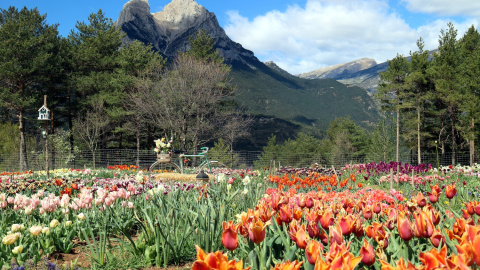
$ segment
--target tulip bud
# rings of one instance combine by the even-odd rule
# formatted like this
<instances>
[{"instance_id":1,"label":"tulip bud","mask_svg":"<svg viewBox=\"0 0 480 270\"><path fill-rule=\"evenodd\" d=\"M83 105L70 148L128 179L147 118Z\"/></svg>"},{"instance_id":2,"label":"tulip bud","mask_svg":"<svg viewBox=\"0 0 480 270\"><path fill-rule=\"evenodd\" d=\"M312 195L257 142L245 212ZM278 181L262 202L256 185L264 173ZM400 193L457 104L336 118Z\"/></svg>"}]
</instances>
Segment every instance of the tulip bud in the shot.
<instances>
[{"instance_id":1,"label":"tulip bud","mask_svg":"<svg viewBox=\"0 0 480 270\"><path fill-rule=\"evenodd\" d=\"M368 266L370 266L374 264L375 262L375 252L372 245L371 245L367 242L365 238L363 240L363 245L360 250L360 254L363 256L362 259L362 263Z\"/></svg>"},{"instance_id":2,"label":"tulip bud","mask_svg":"<svg viewBox=\"0 0 480 270\"><path fill-rule=\"evenodd\" d=\"M80 220L84 220L85 218L85 217L84 213L81 213L77 215L77 218Z\"/></svg>"},{"instance_id":3,"label":"tulip bud","mask_svg":"<svg viewBox=\"0 0 480 270\"><path fill-rule=\"evenodd\" d=\"M49 227L46 227L42 228L41 232L44 234L49 235L50 233L50 228Z\"/></svg>"},{"instance_id":4,"label":"tulip bud","mask_svg":"<svg viewBox=\"0 0 480 270\"><path fill-rule=\"evenodd\" d=\"M36 236L40 235L41 232L42 234L42 227L40 226L32 226L29 230L32 235Z\"/></svg>"},{"instance_id":5,"label":"tulip bud","mask_svg":"<svg viewBox=\"0 0 480 270\"><path fill-rule=\"evenodd\" d=\"M23 251L23 245L18 245L20 246L16 246L12 251L13 254L16 255L17 255Z\"/></svg>"},{"instance_id":6,"label":"tulip bud","mask_svg":"<svg viewBox=\"0 0 480 270\"><path fill-rule=\"evenodd\" d=\"M55 228L60 224L58 220L54 219L50 222L50 228L53 228L51 229Z\"/></svg>"},{"instance_id":7,"label":"tulip bud","mask_svg":"<svg viewBox=\"0 0 480 270\"><path fill-rule=\"evenodd\" d=\"M19 237L19 235L17 234L10 234L6 236L2 239L2 243L5 245L11 245L17 241Z\"/></svg>"},{"instance_id":8,"label":"tulip bud","mask_svg":"<svg viewBox=\"0 0 480 270\"><path fill-rule=\"evenodd\" d=\"M25 208L25 215L30 215L32 213L32 209L30 207L26 207L28 208Z\"/></svg>"},{"instance_id":9,"label":"tulip bud","mask_svg":"<svg viewBox=\"0 0 480 270\"><path fill-rule=\"evenodd\" d=\"M66 221L65 223L65 226L68 227L72 225L72 221L68 220L70 221Z\"/></svg>"},{"instance_id":10,"label":"tulip bud","mask_svg":"<svg viewBox=\"0 0 480 270\"><path fill-rule=\"evenodd\" d=\"M16 232L24 230L24 225L22 224L13 224L11 228L12 233L13 232Z\"/></svg>"}]
</instances>

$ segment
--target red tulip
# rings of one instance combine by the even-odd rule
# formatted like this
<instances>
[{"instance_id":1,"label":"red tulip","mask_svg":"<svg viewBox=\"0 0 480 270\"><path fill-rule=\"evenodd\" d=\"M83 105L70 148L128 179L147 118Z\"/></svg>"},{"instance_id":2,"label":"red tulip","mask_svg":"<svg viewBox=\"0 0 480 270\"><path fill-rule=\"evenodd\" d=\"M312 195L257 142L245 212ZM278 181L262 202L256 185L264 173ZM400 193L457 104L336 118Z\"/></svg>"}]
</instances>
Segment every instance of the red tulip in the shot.
<instances>
[{"instance_id":1,"label":"red tulip","mask_svg":"<svg viewBox=\"0 0 480 270\"><path fill-rule=\"evenodd\" d=\"M237 230L239 225L234 225L232 221L224 222L222 223L223 231L221 241L224 247L229 250L231 251L235 250L238 246L238 241Z\"/></svg>"},{"instance_id":2,"label":"red tulip","mask_svg":"<svg viewBox=\"0 0 480 270\"><path fill-rule=\"evenodd\" d=\"M435 230L433 234L430 238L430 240L433 246L437 249L440 244L441 241L444 245L445 243L445 237L439 230Z\"/></svg>"},{"instance_id":3,"label":"red tulip","mask_svg":"<svg viewBox=\"0 0 480 270\"><path fill-rule=\"evenodd\" d=\"M341 229L343 235L347 236L349 235L353 232L355 224L356 218L353 217L355 216L349 215L345 216L342 216L338 219L338 223Z\"/></svg>"},{"instance_id":4,"label":"red tulip","mask_svg":"<svg viewBox=\"0 0 480 270\"><path fill-rule=\"evenodd\" d=\"M332 213L330 210L326 210L322 213L324 214L320 214L320 223L323 229L328 230L331 225L333 225L334 221L334 218L332 217Z\"/></svg>"},{"instance_id":5,"label":"red tulip","mask_svg":"<svg viewBox=\"0 0 480 270\"><path fill-rule=\"evenodd\" d=\"M368 266L370 266L374 264L375 262L375 252L372 245L371 245L367 242L365 238L363 240L363 245L360 250L360 254L363 256L362 259L362 263Z\"/></svg>"},{"instance_id":6,"label":"red tulip","mask_svg":"<svg viewBox=\"0 0 480 270\"><path fill-rule=\"evenodd\" d=\"M338 224L334 225L329 227L329 241L331 244L335 243L339 245L341 245L343 242L343 238L342 231Z\"/></svg>"},{"instance_id":7,"label":"red tulip","mask_svg":"<svg viewBox=\"0 0 480 270\"><path fill-rule=\"evenodd\" d=\"M412 226L408 218L404 217L404 215L400 215L397 221L397 224L399 235L404 241L408 241L413 238L413 231Z\"/></svg>"},{"instance_id":8,"label":"red tulip","mask_svg":"<svg viewBox=\"0 0 480 270\"><path fill-rule=\"evenodd\" d=\"M293 215L291 207L288 205L282 205L279 210L278 212L280 217L281 221L285 223L290 223L292 220L293 219Z\"/></svg>"},{"instance_id":9,"label":"red tulip","mask_svg":"<svg viewBox=\"0 0 480 270\"><path fill-rule=\"evenodd\" d=\"M446 186L446 197L449 199L451 199L456 195L457 191L455 185L456 184L454 184Z\"/></svg>"},{"instance_id":10,"label":"red tulip","mask_svg":"<svg viewBox=\"0 0 480 270\"><path fill-rule=\"evenodd\" d=\"M372 205L372 209L375 214L379 214L381 211L381 203L377 201L378 202L376 202Z\"/></svg>"},{"instance_id":11,"label":"red tulip","mask_svg":"<svg viewBox=\"0 0 480 270\"><path fill-rule=\"evenodd\" d=\"M428 215L423 211L419 211L414 213L415 225L415 236L420 237L429 238L431 237L433 233L434 227L433 223Z\"/></svg>"},{"instance_id":12,"label":"red tulip","mask_svg":"<svg viewBox=\"0 0 480 270\"><path fill-rule=\"evenodd\" d=\"M441 192L441 190L438 186L438 184L434 186L431 186L431 191L432 192L428 193L430 202L433 203L439 202L438 201L439 197Z\"/></svg>"},{"instance_id":13,"label":"red tulip","mask_svg":"<svg viewBox=\"0 0 480 270\"><path fill-rule=\"evenodd\" d=\"M362 210L363 216L366 220L368 220L372 218L373 214L372 206L368 205L364 206Z\"/></svg>"},{"instance_id":14,"label":"red tulip","mask_svg":"<svg viewBox=\"0 0 480 270\"><path fill-rule=\"evenodd\" d=\"M249 228L248 227L249 237L250 239L253 243L258 244L262 242L265 238L266 234L265 227L271 223L271 221L269 221L265 223L261 221L262 220L257 217L255 217L253 222L251 222Z\"/></svg>"},{"instance_id":15,"label":"red tulip","mask_svg":"<svg viewBox=\"0 0 480 270\"><path fill-rule=\"evenodd\" d=\"M307 230L308 234L311 238L316 238L320 236L320 229L318 225L318 222L314 221L309 221L307 226Z\"/></svg>"},{"instance_id":16,"label":"red tulip","mask_svg":"<svg viewBox=\"0 0 480 270\"><path fill-rule=\"evenodd\" d=\"M417 196L416 197L416 202L419 207L424 207L426 204L426 200L423 194L424 193L418 192Z\"/></svg>"}]
</instances>

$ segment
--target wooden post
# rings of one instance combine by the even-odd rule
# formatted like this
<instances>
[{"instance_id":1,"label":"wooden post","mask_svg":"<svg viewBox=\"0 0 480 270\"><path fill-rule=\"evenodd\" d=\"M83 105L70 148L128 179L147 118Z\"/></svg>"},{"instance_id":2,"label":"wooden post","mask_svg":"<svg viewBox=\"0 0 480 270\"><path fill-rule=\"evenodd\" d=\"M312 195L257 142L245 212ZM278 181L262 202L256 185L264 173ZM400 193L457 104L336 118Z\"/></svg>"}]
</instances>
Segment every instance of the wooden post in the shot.
<instances>
[{"instance_id":1,"label":"wooden post","mask_svg":"<svg viewBox=\"0 0 480 270\"><path fill-rule=\"evenodd\" d=\"M46 134L45 149L45 153L46 169L47 181L49 178L49 163L48 146L48 120L45 121L46 125L44 126L46 126L45 130ZM46 109L47 107L47 95L44 95L44 105Z\"/></svg>"}]
</instances>

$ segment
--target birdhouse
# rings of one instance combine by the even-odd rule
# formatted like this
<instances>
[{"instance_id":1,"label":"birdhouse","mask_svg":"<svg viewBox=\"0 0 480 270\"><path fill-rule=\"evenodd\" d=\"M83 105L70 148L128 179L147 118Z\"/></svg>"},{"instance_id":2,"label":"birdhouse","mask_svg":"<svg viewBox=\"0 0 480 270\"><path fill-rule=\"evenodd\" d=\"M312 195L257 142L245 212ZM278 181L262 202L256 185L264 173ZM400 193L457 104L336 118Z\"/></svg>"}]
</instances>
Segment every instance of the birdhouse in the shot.
<instances>
[{"instance_id":1,"label":"birdhouse","mask_svg":"<svg viewBox=\"0 0 480 270\"><path fill-rule=\"evenodd\" d=\"M38 111L39 113L38 120L50 120L50 111L44 104Z\"/></svg>"}]
</instances>

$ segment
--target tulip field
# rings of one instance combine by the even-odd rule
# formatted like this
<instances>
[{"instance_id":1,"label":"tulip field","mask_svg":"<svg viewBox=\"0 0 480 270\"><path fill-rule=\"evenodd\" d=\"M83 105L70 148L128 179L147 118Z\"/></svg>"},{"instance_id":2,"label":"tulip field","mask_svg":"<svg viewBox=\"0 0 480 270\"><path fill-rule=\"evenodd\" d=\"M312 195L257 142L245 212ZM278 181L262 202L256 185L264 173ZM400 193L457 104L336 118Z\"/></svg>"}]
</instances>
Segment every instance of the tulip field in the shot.
<instances>
[{"instance_id":1,"label":"tulip field","mask_svg":"<svg viewBox=\"0 0 480 270\"><path fill-rule=\"evenodd\" d=\"M281 168L275 171L269 168L240 170L225 169L214 171L209 181L195 181L194 177L163 172L148 172L135 166L119 165L105 169L79 170L66 169L51 171L49 180L44 172L5 172L0 174L0 269L270 269L307 269L480 269L480 180L480 165L438 167L379 162L366 164L350 164L340 168Z\"/></svg>"}]
</instances>

